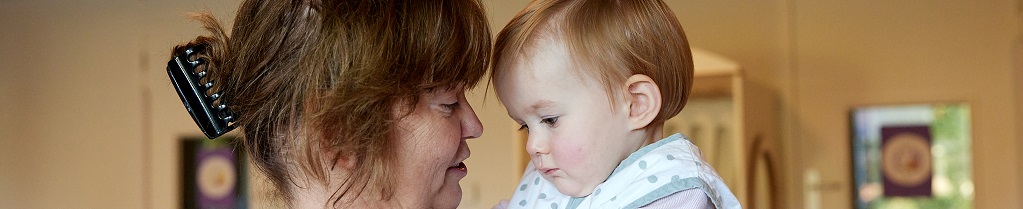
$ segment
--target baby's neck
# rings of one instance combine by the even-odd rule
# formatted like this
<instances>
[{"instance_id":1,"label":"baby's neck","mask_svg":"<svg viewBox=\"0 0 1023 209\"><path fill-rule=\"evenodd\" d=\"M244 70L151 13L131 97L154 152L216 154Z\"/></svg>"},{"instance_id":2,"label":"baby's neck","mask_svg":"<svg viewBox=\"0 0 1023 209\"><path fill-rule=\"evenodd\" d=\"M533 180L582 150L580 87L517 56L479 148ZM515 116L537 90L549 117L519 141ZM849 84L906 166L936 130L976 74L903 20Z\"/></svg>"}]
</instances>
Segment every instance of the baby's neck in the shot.
<instances>
[{"instance_id":1,"label":"baby's neck","mask_svg":"<svg viewBox=\"0 0 1023 209\"><path fill-rule=\"evenodd\" d=\"M631 143L627 146L623 153L622 160L623 160L633 153L637 151L643 147L653 143L660 140L664 138L663 124L642 129L634 130L629 134L628 139Z\"/></svg>"},{"instance_id":2,"label":"baby's neck","mask_svg":"<svg viewBox=\"0 0 1023 209\"><path fill-rule=\"evenodd\" d=\"M640 146L645 146L653 143L659 140L664 138L663 123L662 125L658 125L645 130L643 131L646 132L646 137L643 144Z\"/></svg>"}]
</instances>

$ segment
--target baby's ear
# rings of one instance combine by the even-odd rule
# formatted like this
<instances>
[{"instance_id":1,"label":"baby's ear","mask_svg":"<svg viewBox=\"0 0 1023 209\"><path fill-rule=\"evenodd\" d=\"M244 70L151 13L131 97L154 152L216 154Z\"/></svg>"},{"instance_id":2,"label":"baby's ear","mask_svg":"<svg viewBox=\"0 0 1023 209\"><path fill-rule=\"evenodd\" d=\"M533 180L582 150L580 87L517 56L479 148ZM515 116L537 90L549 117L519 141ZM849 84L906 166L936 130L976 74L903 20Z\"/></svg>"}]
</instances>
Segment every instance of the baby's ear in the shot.
<instances>
[{"instance_id":1,"label":"baby's ear","mask_svg":"<svg viewBox=\"0 0 1023 209\"><path fill-rule=\"evenodd\" d=\"M625 83L626 91L626 101L629 108L629 130L635 130L642 129L647 127L659 113L662 101L661 94L657 85L650 77L642 74L636 74L629 77Z\"/></svg>"}]
</instances>

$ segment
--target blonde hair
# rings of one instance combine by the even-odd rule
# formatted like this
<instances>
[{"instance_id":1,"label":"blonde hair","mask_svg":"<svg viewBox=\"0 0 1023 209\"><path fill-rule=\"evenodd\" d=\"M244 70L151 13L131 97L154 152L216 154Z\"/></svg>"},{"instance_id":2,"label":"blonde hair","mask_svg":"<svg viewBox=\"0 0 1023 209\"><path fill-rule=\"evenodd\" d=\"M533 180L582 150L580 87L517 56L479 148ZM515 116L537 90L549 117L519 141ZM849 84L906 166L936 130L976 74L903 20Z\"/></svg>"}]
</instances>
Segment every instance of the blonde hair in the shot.
<instances>
[{"instance_id":1,"label":"blonde hair","mask_svg":"<svg viewBox=\"0 0 1023 209\"><path fill-rule=\"evenodd\" d=\"M395 164L394 133L397 120L410 112L418 101L420 93L440 88L454 88L463 84L466 89L474 87L483 77L489 62L491 37L484 9L478 0L462 1L351 1L311 0L273 1L245 0L239 9L230 36L210 14L203 14L195 16L213 36L199 36L190 43L174 47L175 54L195 45L205 45L207 49L201 56L211 60L207 70L223 92L223 99L238 116L235 123L241 127L244 147L253 162L270 180L286 202L294 198L289 188L300 172L325 185L330 181L327 172L340 157L354 162L348 179L343 179L339 191L332 196L334 204L350 192L357 196L369 185L381 188L380 195L386 200L392 197L397 186L390 171ZM325 159L320 155L324 150L334 153L333 159ZM393 109L404 113L395 118Z\"/></svg>"},{"instance_id":2,"label":"blonde hair","mask_svg":"<svg viewBox=\"0 0 1023 209\"><path fill-rule=\"evenodd\" d=\"M620 86L632 75L641 74L651 77L657 85L662 95L662 105L659 113L651 123L659 124L679 113L685 105L692 85L693 75L693 64L689 45L682 28L671 10L661 0L536 0L515 16L498 35L495 42L491 81L498 76L526 51L534 47L543 38L554 38L564 42L576 64L590 70L577 72L602 82L611 101L616 101Z\"/></svg>"}]
</instances>

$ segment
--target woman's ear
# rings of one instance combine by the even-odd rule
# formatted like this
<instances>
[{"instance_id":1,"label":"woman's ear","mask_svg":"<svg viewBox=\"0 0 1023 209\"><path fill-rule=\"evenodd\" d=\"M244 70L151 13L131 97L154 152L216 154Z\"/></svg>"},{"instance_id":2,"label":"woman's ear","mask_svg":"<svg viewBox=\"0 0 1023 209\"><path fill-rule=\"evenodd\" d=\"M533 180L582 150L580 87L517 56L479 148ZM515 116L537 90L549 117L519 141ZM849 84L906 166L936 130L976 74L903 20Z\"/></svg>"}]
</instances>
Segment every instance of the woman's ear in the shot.
<instances>
[{"instance_id":1,"label":"woman's ear","mask_svg":"<svg viewBox=\"0 0 1023 209\"><path fill-rule=\"evenodd\" d=\"M662 101L661 94L657 85L650 77L642 74L636 74L629 77L625 83L626 91L626 102L629 107L629 129L634 130L643 129L647 127L659 113Z\"/></svg>"},{"instance_id":2,"label":"woman's ear","mask_svg":"<svg viewBox=\"0 0 1023 209\"><path fill-rule=\"evenodd\" d=\"M341 169L347 170L352 168L355 164L356 159L354 159L354 156L349 155L331 147L329 143L326 142L326 140L321 139L317 148L319 153L320 161L327 165L323 165L330 170Z\"/></svg>"},{"instance_id":3,"label":"woman's ear","mask_svg":"<svg viewBox=\"0 0 1023 209\"><path fill-rule=\"evenodd\" d=\"M340 155L335 155L336 157L334 158L333 165L332 163L333 168L339 168L347 170L351 170L354 166L356 161L352 156L344 155L338 154Z\"/></svg>"}]
</instances>

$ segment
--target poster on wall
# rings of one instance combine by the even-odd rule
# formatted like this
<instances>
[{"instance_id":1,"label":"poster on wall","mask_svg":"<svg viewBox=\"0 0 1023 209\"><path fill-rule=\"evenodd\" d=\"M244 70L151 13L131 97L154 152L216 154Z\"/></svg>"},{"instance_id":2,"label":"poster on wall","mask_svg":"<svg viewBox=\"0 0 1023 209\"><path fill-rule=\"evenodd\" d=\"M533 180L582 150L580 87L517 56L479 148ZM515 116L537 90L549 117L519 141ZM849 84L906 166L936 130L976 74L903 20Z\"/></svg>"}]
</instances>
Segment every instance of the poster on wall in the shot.
<instances>
[{"instance_id":1,"label":"poster on wall","mask_svg":"<svg viewBox=\"0 0 1023 209\"><path fill-rule=\"evenodd\" d=\"M971 172L971 139L969 119L970 114L968 105L957 103L859 107L851 110L851 139L855 208L862 209L942 208L959 209L972 209L974 192Z\"/></svg>"},{"instance_id":2,"label":"poster on wall","mask_svg":"<svg viewBox=\"0 0 1023 209\"><path fill-rule=\"evenodd\" d=\"M247 188L246 161L244 153L240 146L236 146L234 138L224 137L212 140L201 137L189 138L181 140L181 188L182 208L210 209L247 208L248 199Z\"/></svg>"}]
</instances>

